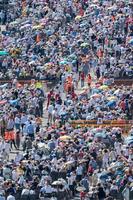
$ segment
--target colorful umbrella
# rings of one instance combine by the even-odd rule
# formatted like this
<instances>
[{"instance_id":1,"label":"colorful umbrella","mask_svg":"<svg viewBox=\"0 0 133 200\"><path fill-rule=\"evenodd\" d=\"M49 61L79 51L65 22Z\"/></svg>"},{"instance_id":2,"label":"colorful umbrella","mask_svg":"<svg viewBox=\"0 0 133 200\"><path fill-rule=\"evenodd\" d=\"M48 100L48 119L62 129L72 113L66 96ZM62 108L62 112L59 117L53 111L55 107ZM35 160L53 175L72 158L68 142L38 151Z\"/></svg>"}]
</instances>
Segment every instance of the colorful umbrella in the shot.
<instances>
[{"instance_id":1,"label":"colorful umbrella","mask_svg":"<svg viewBox=\"0 0 133 200\"><path fill-rule=\"evenodd\" d=\"M35 85L35 86L37 89L41 89L43 86L44 85L40 82L37 82Z\"/></svg>"},{"instance_id":2,"label":"colorful umbrella","mask_svg":"<svg viewBox=\"0 0 133 200\"><path fill-rule=\"evenodd\" d=\"M68 61L64 60L63 62L62 60L59 64L63 65L67 65L68 63Z\"/></svg>"},{"instance_id":3,"label":"colorful umbrella","mask_svg":"<svg viewBox=\"0 0 133 200\"><path fill-rule=\"evenodd\" d=\"M16 21L14 21L9 24L13 25L16 25L20 22Z\"/></svg>"},{"instance_id":4,"label":"colorful umbrella","mask_svg":"<svg viewBox=\"0 0 133 200\"><path fill-rule=\"evenodd\" d=\"M99 94L95 94L91 95L91 98L100 98L102 96Z\"/></svg>"},{"instance_id":5,"label":"colorful umbrella","mask_svg":"<svg viewBox=\"0 0 133 200\"><path fill-rule=\"evenodd\" d=\"M110 96L112 97L108 97L107 100L112 101L116 101L117 99L117 97L115 96Z\"/></svg>"},{"instance_id":6,"label":"colorful umbrella","mask_svg":"<svg viewBox=\"0 0 133 200\"><path fill-rule=\"evenodd\" d=\"M132 38L129 42L129 44L133 45L133 40Z\"/></svg>"},{"instance_id":7,"label":"colorful umbrella","mask_svg":"<svg viewBox=\"0 0 133 200\"><path fill-rule=\"evenodd\" d=\"M55 63L49 62L44 65L45 66L51 66Z\"/></svg>"},{"instance_id":8,"label":"colorful umbrella","mask_svg":"<svg viewBox=\"0 0 133 200\"><path fill-rule=\"evenodd\" d=\"M17 83L17 88L21 88L23 86L19 83Z\"/></svg>"},{"instance_id":9,"label":"colorful umbrella","mask_svg":"<svg viewBox=\"0 0 133 200\"><path fill-rule=\"evenodd\" d=\"M50 30L47 30L46 32L47 36L50 36L54 33Z\"/></svg>"},{"instance_id":10,"label":"colorful umbrella","mask_svg":"<svg viewBox=\"0 0 133 200\"><path fill-rule=\"evenodd\" d=\"M99 177L101 179L107 179L109 175L109 172L105 171L101 173Z\"/></svg>"},{"instance_id":11,"label":"colorful umbrella","mask_svg":"<svg viewBox=\"0 0 133 200\"><path fill-rule=\"evenodd\" d=\"M0 88L3 89L7 87L8 85L8 83L5 84L1 85L0 84Z\"/></svg>"},{"instance_id":12,"label":"colorful umbrella","mask_svg":"<svg viewBox=\"0 0 133 200\"><path fill-rule=\"evenodd\" d=\"M109 107L113 107L116 106L116 101L111 101L107 103L108 108Z\"/></svg>"},{"instance_id":13,"label":"colorful umbrella","mask_svg":"<svg viewBox=\"0 0 133 200\"><path fill-rule=\"evenodd\" d=\"M95 138L106 138L106 134L102 132L97 133L95 134Z\"/></svg>"},{"instance_id":14,"label":"colorful umbrella","mask_svg":"<svg viewBox=\"0 0 133 200\"><path fill-rule=\"evenodd\" d=\"M75 17L75 20L79 20L83 17L79 15Z\"/></svg>"},{"instance_id":15,"label":"colorful umbrella","mask_svg":"<svg viewBox=\"0 0 133 200\"><path fill-rule=\"evenodd\" d=\"M133 143L133 136L130 136L125 139L125 143L130 145L131 144Z\"/></svg>"},{"instance_id":16,"label":"colorful umbrella","mask_svg":"<svg viewBox=\"0 0 133 200\"><path fill-rule=\"evenodd\" d=\"M7 100L1 100L0 103L0 105L3 105L7 103Z\"/></svg>"},{"instance_id":17,"label":"colorful umbrella","mask_svg":"<svg viewBox=\"0 0 133 200\"><path fill-rule=\"evenodd\" d=\"M104 90L108 89L109 87L107 85L103 85L99 87L99 89Z\"/></svg>"},{"instance_id":18,"label":"colorful umbrella","mask_svg":"<svg viewBox=\"0 0 133 200\"><path fill-rule=\"evenodd\" d=\"M79 192L85 191L87 189L81 186L80 186L75 189Z\"/></svg>"},{"instance_id":19,"label":"colorful umbrella","mask_svg":"<svg viewBox=\"0 0 133 200\"><path fill-rule=\"evenodd\" d=\"M118 90L115 90L114 94L117 95L120 91L120 89L116 89Z\"/></svg>"},{"instance_id":20,"label":"colorful umbrella","mask_svg":"<svg viewBox=\"0 0 133 200\"><path fill-rule=\"evenodd\" d=\"M83 43L79 46L84 47L86 47L90 44L86 43Z\"/></svg>"},{"instance_id":21,"label":"colorful umbrella","mask_svg":"<svg viewBox=\"0 0 133 200\"><path fill-rule=\"evenodd\" d=\"M76 62L76 60L74 60L73 59L72 64L75 64Z\"/></svg>"},{"instance_id":22,"label":"colorful umbrella","mask_svg":"<svg viewBox=\"0 0 133 200\"><path fill-rule=\"evenodd\" d=\"M31 22L32 21L28 20L21 23L22 27L23 26L27 24L31 24Z\"/></svg>"},{"instance_id":23,"label":"colorful umbrella","mask_svg":"<svg viewBox=\"0 0 133 200\"><path fill-rule=\"evenodd\" d=\"M4 51L0 51L0 56L8 55L8 52Z\"/></svg>"},{"instance_id":24,"label":"colorful umbrella","mask_svg":"<svg viewBox=\"0 0 133 200\"><path fill-rule=\"evenodd\" d=\"M115 169L120 168L124 166L124 164L120 162L115 162L117 163L112 163L109 169L110 169L117 168Z\"/></svg>"},{"instance_id":25,"label":"colorful umbrella","mask_svg":"<svg viewBox=\"0 0 133 200\"><path fill-rule=\"evenodd\" d=\"M92 93L95 94L96 92L96 94L100 92L99 89L94 88L93 90L92 88Z\"/></svg>"},{"instance_id":26,"label":"colorful umbrella","mask_svg":"<svg viewBox=\"0 0 133 200\"><path fill-rule=\"evenodd\" d=\"M20 30L22 30L28 28L32 27L31 26L31 24L26 24L22 26L21 25Z\"/></svg>"},{"instance_id":27,"label":"colorful umbrella","mask_svg":"<svg viewBox=\"0 0 133 200\"><path fill-rule=\"evenodd\" d=\"M18 99L14 100L9 100L9 102L12 106L16 106L18 103Z\"/></svg>"},{"instance_id":28,"label":"colorful umbrella","mask_svg":"<svg viewBox=\"0 0 133 200\"><path fill-rule=\"evenodd\" d=\"M77 56L75 54L71 54L69 57L71 59L75 59L73 60L77 59Z\"/></svg>"},{"instance_id":29,"label":"colorful umbrella","mask_svg":"<svg viewBox=\"0 0 133 200\"><path fill-rule=\"evenodd\" d=\"M58 185L62 185L62 182L58 180L59 181L55 181L51 184L54 186Z\"/></svg>"},{"instance_id":30,"label":"colorful umbrella","mask_svg":"<svg viewBox=\"0 0 133 200\"><path fill-rule=\"evenodd\" d=\"M38 26L33 26L32 29L34 30L38 29L42 29L43 27L40 25L36 25Z\"/></svg>"},{"instance_id":31,"label":"colorful umbrella","mask_svg":"<svg viewBox=\"0 0 133 200\"><path fill-rule=\"evenodd\" d=\"M63 141L69 140L72 139L70 136L64 135L65 136L61 136L59 139Z\"/></svg>"},{"instance_id":32,"label":"colorful umbrella","mask_svg":"<svg viewBox=\"0 0 133 200\"><path fill-rule=\"evenodd\" d=\"M68 166L74 164L76 162L74 161L69 161L64 164Z\"/></svg>"}]
</instances>

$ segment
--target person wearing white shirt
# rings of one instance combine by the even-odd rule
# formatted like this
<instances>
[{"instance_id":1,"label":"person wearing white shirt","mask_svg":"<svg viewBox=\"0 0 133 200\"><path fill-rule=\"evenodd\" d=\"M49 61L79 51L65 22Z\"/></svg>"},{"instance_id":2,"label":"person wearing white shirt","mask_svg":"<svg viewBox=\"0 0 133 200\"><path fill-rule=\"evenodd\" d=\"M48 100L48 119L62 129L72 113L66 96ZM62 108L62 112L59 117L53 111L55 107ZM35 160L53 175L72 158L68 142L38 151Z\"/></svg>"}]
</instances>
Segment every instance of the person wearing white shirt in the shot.
<instances>
[{"instance_id":1,"label":"person wearing white shirt","mask_svg":"<svg viewBox=\"0 0 133 200\"><path fill-rule=\"evenodd\" d=\"M21 120L19 116L16 116L15 119L15 126L16 130L20 130L20 126Z\"/></svg>"},{"instance_id":2,"label":"person wearing white shirt","mask_svg":"<svg viewBox=\"0 0 133 200\"><path fill-rule=\"evenodd\" d=\"M10 143L9 142L5 142L4 147L6 153L9 154L11 149Z\"/></svg>"},{"instance_id":3,"label":"person wearing white shirt","mask_svg":"<svg viewBox=\"0 0 133 200\"><path fill-rule=\"evenodd\" d=\"M121 153L121 143L119 142L115 142L114 145L117 155L120 155Z\"/></svg>"},{"instance_id":4,"label":"person wearing white shirt","mask_svg":"<svg viewBox=\"0 0 133 200\"><path fill-rule=\"evenodd\" d=\"M14 196L13 195L9 195L7 198L7 200L16 200Z\"/></svg>"},{"instance_id":5,"label":"person wearing white shirt","mask_svg":"<svg viewBox=\"0 0 133 200\"><path fill-rule=\"evenodd\" d=\"M75 189L74 189L76 178L75 174L71 173L70 177L67 178L68 185L72 193L71 195L73 195L74 197Z\"/></svg>"},{"instance_id":6,"label":"person wearing white shirt","mask_svg":"<svg viewBox=\"0 0 133 200\"><path fill-rule=\"evenodd\" d=\"M53 187L52 189L51 185L47 184L44 184L46 185L42 188L41 188L40 192L44 193L46 196L46 197L50 198L53 191Z\"/></svg>"},{"instance_id":7,"label":"person wearing white shirt","mask_svg":"<svg viewBox=\"0 0 133 200\"><path fill-rule=\"evenodd\" d=\"M23 185L25 182L24 176L22 175L21 175L18 181L18 184Z\"/></svg>"},{"instance_id":8,"label":"person wearing white shirt","mask_svg":"<svg viewBox=\"0 0 133 200\"><path fill-rule=\"evenodd\" d=\"M77 181L80 181L83 173L83 169L82 165L79 165L76 170L76 172L77 178L76 176Z\"/></svg>"},{"instance_id":9,"label":"person wearing white shirt","mask_svg":"<svg viewBox=\"0 0 133 200\"><path fill-rule=\"evenodd\" d=\"M48 107L48 123L51 123L52 121L52 115L54 108L54 107L51 103Z\"/></svg>"},{"instance_id":10,"label":"person wearing white shirt","mask_svg":"<svg viewBox=\"0 0 133 200\"><path fill-rule=\"evenodd\" d=\"M13 181L17 181L19 176L16 170L14 169L12 172L12 177Z\"/></svg>"},{"instance_id":11,"label":"person wearing white shirt","mask_svg":"<svg viewBox=\"0 0 133 200\"><path fill-rule=\"evenodd\" d=\"M22 154L18 152L16 155L15 159L15 163L18 164L20 164L18 163L22 160L23 156Z\"/></svg>"},{"instance_id":12,"label":"person wearing white shirt","mask_svg":"<svg viewBox=\"0 0 133 200\"><path fill-rule=\"evenodd\" d=\"M28 120L26 115L24 114L22 114L21 119L21 126L23 131L23 128L27 121Z\"/></svg>"}]
</instances>

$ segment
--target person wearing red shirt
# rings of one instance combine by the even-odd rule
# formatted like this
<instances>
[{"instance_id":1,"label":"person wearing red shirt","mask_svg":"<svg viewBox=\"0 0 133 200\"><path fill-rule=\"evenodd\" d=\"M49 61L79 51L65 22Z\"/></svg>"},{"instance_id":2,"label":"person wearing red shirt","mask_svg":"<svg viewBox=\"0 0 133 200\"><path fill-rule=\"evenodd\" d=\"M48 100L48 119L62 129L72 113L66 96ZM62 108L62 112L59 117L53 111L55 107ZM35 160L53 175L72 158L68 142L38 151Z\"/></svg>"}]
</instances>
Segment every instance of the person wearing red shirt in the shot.
<instances>
[{"instance_id":1,"label":"person wearing red shirt","mask_svg":"<svg viewBox=\"0 0 133 200\"><path fill-rule=\"evenodd\" d=\"M47 99L47 108L48 110L48 105L49 107L51 97L54 96L54 93L52 89L48 94Z\"/></svg>"},{"instance_id":2,"label":"person wearing red shirt","mask_svg":"<svg viewBox=\"0 0 133 200\"><path fill-rule=\"evenodd\" d=\"M86 196L86 192L82 191L80 193L80 200L84 200Z\"/></svg>"},{"instance_id":3,"label":"person wearing red shirt","mask_svg":"<svg viewBox=\"0 0 133 200\"><path fill-rule=\"evenodd\" d=\"M92 78L90 74L88 74L87 79L88 86L90 87L92 80Z\"/></svg>"}]
</instances>

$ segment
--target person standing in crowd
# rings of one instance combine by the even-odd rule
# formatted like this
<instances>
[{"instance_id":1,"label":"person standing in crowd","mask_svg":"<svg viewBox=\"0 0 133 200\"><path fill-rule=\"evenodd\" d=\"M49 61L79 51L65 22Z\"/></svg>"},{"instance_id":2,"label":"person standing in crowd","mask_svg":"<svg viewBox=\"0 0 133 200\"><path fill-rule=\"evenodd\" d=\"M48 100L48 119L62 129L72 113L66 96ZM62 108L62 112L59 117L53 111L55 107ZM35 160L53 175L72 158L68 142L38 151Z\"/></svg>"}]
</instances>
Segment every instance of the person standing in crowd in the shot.
<instances>
[{"instance_id":1,"label":"person standing in crowd","mask_svg":"<svg viewBox=\"0 0 133 200\"><path fill-rule=\"evenodd\" d=\"M104 200L106 196L104 189L101 185L102 184L98 184L98 199L100 200Z\"/></svg>"},{"instance_id":2,"label":"person standing in crowd","mask_svg":"<svg viewBox=\"0 0 133 200\"><path fill-rule=\"evenodd\" d=\"M27 126L27 134L33 141L34 139L34 133L35 129L34 131L34 126L31 121L30 121L28 125Z\"/></svg>"},{"instance_id":3,"label":"person standing in crowd","mask_svg":"<svg viewBox=\"0 0 133 200\"><path fill-rule=\"evenodd\" d=\"M83 71L82 71L80 75L81 83L81 88L84 87L85 75Z\"/></svg>"},{"instance_id":4,"label":"person standing in crowd","mask_svg":"<svg viewBox=\"0 0 133 200\"><path fill-rule=\"evenodd\" d=\"M16 200L14 196L13 197L12 193L8 195L7 200Z\"/></svg>"},{"instance_id":5,"label":"person standing in crowd","mask_svg":"<svg viewBox=\"0 0 133 200\"><path fill-rule=\"evenodd\" d=\"M92 78L90 74L88 74L87 79L88 86L90 87L92 80Z\"/></svg>"}]
</instances>

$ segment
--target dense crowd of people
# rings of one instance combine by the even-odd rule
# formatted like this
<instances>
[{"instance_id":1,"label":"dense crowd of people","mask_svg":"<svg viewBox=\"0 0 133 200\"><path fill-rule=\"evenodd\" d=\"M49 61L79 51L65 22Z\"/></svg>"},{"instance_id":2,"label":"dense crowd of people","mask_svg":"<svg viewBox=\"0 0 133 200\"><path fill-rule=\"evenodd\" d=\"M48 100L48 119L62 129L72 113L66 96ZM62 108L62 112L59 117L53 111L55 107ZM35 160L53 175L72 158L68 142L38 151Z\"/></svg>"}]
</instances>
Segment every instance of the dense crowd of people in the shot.
<instances>
[{"instance_id":1,"label":"dense crowd of people","mask_svg":"<svg viewBox=\"0 0 133 200\"><path fill-rule=\"evenodd\" d=\"M36 1L31 1L31 3L27 3L24 8L20 9L23 11L20 17L18 12L19 2L15 9L13 6L9 7L9 11L14 8L13 12L8 12L7 16L7 21L5 29L2 33L1 42L1 49L7 52L8 55L1 60L1 78L8 78L19 77L24 78L28 77L31 78L44 79L48 78L51 79L60 78L64 70L66 71L70 70L74 72L84 71L86 75L91 69L99 76L111 76L115 78L124 77L132 78L132 46L133 42L132 39L133 35L132 18L132 6L124 1L119 2L117 1L105 1L101 2L85 1L45 1L40 3Z\"/></svg>"},{"instance_id":2,"label":"dense crowd of people","mask_svg":"<svg viewBox=\"0 0 133 200\"><path fill-rule=\"evenodd\" d=\"M6 11L0 11L0 22L5 25L0 34L0 79L12 81L0 85L0 178L0 200L68 200L72 199L89 200L133 200L133 128L132 124L133 116L133 89L131 86L123 85L118 86L114 84L114 79L121 78L132 80L133 76L133 48L133 15L132 17L133 6L132 2L127 1L85 0L40 0L21 1L13 0L9 4ZM41 80L49 80L55 83L54 87L47 91ZM29 84L20 84L19 79L26 79L30 80Z\"/></svg>"}]
</instances>

